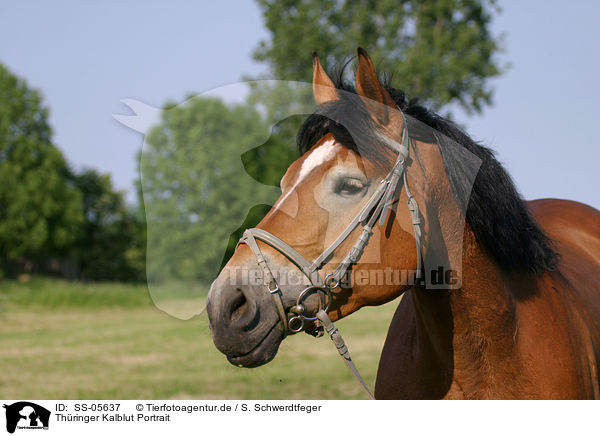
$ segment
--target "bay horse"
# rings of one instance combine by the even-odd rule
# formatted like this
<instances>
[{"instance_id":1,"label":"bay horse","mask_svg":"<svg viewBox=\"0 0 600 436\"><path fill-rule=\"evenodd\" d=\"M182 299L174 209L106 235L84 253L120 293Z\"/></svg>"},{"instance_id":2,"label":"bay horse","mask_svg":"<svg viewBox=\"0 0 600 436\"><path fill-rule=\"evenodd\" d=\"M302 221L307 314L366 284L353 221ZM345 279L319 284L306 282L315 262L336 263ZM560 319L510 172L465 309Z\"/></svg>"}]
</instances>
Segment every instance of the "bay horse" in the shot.
<instances>
[{"instance_id":1,"label":"bay horse","mask_svg":"<svg viewBox=\"0 0 600 436\"><path fill-rule=\"evenodd\" d=\"M379 363L375 389L376 399L599 399L600 307L600 211L581 203L555 199L524 201L491 150L476 143L455 124L412 101L408 102L404 94L381 82L367 53L359 48L355 88L344 81L341 74L333 82L313 53L313 93L319 109L307 118L296 137L301 157L289 167L281 181L282 195L257 227L246 231L235 252L212 285L206 304L214 343L234 366L257 367L273 359L283 338L301 330L314 335L364 306L381 305L403 295L391 323ZM431 259L441 259L460 274L447 289L431 289ZM348 280L348 276L367 277L382 271L411 271L411 279L393 283L370 280ZM465 184L464 158L449 151L453 145L478 161L474 178ZM239 271L250 271L259 281L238 282ZM282 283L280 271L296 275L304 281Z\"/></svg>"}]
</instances>

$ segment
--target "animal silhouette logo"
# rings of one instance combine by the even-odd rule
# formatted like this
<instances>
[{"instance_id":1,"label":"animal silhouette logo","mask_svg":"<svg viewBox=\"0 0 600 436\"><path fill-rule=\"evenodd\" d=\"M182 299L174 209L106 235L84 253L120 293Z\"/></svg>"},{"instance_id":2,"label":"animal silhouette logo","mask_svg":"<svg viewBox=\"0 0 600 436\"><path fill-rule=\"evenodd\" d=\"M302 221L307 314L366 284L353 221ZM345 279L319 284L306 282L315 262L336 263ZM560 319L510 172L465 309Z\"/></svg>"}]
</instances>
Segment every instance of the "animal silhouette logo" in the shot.
<instances>
[{"instance_id":1,"label":"animal silhouette logo","mask_svg":"<svg viewBox=\"0 0 600 436\"><path fill-rule=\"evenodd\" d=\"M48 429L51 412L45 408L34 403L25 401L21 401L8 405L2 405L6 410L6 428L9 433L14 433L17 428L22 429Z\"/></svg>"}]
</instances>

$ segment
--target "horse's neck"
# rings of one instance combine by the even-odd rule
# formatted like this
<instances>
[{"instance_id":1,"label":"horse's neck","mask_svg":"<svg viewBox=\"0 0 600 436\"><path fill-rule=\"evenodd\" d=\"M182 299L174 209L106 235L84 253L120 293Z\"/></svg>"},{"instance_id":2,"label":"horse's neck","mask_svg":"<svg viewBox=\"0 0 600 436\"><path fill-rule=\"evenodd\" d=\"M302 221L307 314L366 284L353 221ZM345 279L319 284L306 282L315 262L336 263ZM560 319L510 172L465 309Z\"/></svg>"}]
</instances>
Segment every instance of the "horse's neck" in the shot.
<instances>
[{"instance_id":1,"label":"horse's neck","mask_svg":"<svg viewBox=\"0 0 600 436\"><path fill-rule=\"evenodd\" d=\"M501 271L478 244L458 204L450 201L454 197L444 171L444 165L436 147L419 144L416 159L421 165L412 167L413 182L425 219L425 273L439 266L457 271L461 281L461 288L449 290L429 290L415 286L406 300L402 302L394 318L382 357L382 364L388 357L407 370L403 373L389 374L394 379L401 376L405 381L398 381L399 390L391 395L414 397L456 397L485 396L486 391L497 397L503 387L496 385L512 375L499 373L508 367L500 363L513 358L518 325L515 298L522 283L513 281ZM511 369L519 368L516 356ZM385 385L385 373L378 385ZM380 365L380 370L385 371L385 365ZM456 229L464 229L464 233Z\"/></svg>"},{"instance_id":2,"label":"horse's neck","mask_svg":"<svg viewBox=\"0 0 600 436\"><path fill-rule=\"evenodd\" d=\"M465 247L463 253L462 288L448 291L434 291L417 288L413 290L412 300L415 312L417 342L419 349L415 353L423 359L431 359L437 363L439 369L452 379L445 380L449 387L448 395L458 397L469 396L474 392L485 395L485 390L496 393L503 387L495 385L511 374L498 374L504 366L499 363L510 359L515 347L515 341L518 325L515 310L512 283L479 248L468 228L464 237Z\"/></svg>"}]
</instances>

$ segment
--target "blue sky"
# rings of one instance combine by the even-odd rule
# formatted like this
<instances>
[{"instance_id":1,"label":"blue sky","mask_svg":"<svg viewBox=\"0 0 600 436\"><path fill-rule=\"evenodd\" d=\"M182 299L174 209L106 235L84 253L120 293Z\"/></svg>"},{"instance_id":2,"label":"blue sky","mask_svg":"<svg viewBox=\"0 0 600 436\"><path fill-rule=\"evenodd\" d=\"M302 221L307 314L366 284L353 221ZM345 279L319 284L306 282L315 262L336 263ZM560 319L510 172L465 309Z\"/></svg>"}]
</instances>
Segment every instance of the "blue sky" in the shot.
<instances>
[{"instance_id":1,"label":"blue sky","mask_svg":"<svg viewBox=\"0 0 600 436\"><path fill-rule=\"evenodd\" d=\"M137 178L135 156L142 143L142 136L113 120L112 114L129 113L119 100L132 97L158 107L167 100L182 101L189 93L199 93L240 80L242 75L257 75L265 68L251 60L251 52L259 40L267 36L258 8L253 1L207 3L134 1L122 2L4 2L0 7L0 61L41 91L50 110L55 142L75 167L93 167L111 173L117 188L130 190L128 198L133 199L133 182ZM506 33L505 51L501 59L512 64L512 69L492 83L495 89L494 105L475 118L458 113L458 119L472 136L495 149L526 199L556 197L578 200L600 208L600 146L599 121L600 33L597 23L600 18L600 2L590 1L567 2L537 1L499 1L503 11L493 23L494 33Z\"/></svg>"}]
</instances>

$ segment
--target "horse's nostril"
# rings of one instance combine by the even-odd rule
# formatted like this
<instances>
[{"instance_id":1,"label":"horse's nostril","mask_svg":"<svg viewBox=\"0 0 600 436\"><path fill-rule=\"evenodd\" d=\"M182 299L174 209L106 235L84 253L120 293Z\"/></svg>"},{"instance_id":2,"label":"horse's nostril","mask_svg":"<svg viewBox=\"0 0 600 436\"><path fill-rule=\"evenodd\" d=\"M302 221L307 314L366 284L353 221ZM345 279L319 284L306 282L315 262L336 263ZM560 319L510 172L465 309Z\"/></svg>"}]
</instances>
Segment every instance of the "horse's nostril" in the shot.
<instances>
[{"instance_id":1,"label":"horse's nostril","mask_svg":"<svg viewBox=\"0 0 600 436\"><path fill-rule=\"evenodd\" d=\"M235 291L235 296L231 303L231 319L232 323L236 323L238 321L247 313L248 309L248 302L243 292L239 287Z\"/></svg>"},{"instance_id":2,"label":"horse's nostril","mask_svg":"<svg viewBox=\"0 0 600 436\"><path fill-rule=\"evenodd\" d=\"M245 286L233 285L226 283L221 279L217 279L211 286L207 302L207 310L209 317L210 326L214 336L226 335L230 337L234 337L236 333L246 332L254 330L259 326L261 319L261 314L259 308L261 294L256 293L251 286Z\"/></svg>"}]
</instances>

